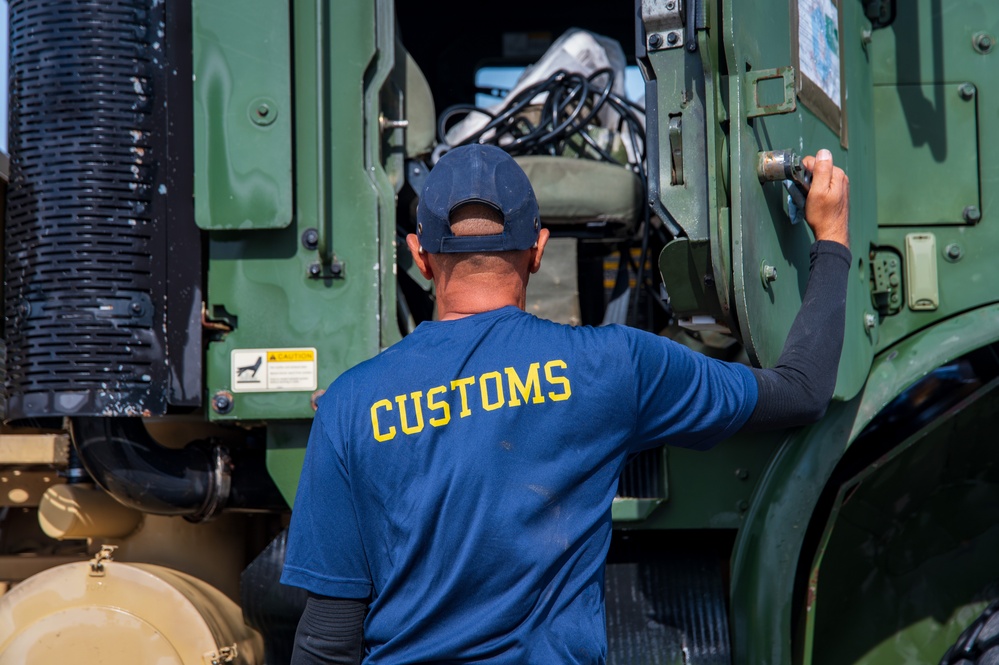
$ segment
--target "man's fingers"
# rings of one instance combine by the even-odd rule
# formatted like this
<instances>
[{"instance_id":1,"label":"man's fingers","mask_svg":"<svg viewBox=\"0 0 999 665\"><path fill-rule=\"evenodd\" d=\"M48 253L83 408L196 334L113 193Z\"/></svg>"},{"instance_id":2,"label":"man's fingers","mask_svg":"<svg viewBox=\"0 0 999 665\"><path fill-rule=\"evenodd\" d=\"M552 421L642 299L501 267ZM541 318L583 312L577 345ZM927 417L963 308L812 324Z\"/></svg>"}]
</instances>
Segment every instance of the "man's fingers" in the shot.
<instances>
[{"instance_id":1,"label":"man's fingers","mask_svg":"<svg viewBox=\"0 0 999 665\"><path fill-rule=\"evenodd\" d=\"M803 157L802 162L805 169L812 171L814 167L815 158L811 155Z\"/></svg>"},{"instance_id":2,"label":"man's fingers","mask_svg":"<svg viewBox=\"0 0 999 665\"><path fill-rule=\"evenodd\" d=\"M830 151L826 149L820 149L814 159L812 170L812 188L819 187L823 189L827 189L832 185L833 164L832 155Z\"/></svg>"}]
</instances>

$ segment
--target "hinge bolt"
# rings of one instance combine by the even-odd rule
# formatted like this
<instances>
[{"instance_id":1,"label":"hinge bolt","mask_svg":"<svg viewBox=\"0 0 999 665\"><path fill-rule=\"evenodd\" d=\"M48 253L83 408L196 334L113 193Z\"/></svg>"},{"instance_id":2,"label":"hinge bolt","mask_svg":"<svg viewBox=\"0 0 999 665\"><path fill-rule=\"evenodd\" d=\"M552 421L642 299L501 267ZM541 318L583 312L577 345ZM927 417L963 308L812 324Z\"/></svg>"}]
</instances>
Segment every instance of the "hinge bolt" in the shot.
<instances>
[{"instance_id":1,"label":"hinge bolt","mask_svg":"<svg viewBox=\"0 0 999 665\"><path fill-rule=\"evenodd\" d=\"M777 279L777 270L775 266L764 263L761 269L761 277L765 287Z\"/></svg>"}]
</instances>

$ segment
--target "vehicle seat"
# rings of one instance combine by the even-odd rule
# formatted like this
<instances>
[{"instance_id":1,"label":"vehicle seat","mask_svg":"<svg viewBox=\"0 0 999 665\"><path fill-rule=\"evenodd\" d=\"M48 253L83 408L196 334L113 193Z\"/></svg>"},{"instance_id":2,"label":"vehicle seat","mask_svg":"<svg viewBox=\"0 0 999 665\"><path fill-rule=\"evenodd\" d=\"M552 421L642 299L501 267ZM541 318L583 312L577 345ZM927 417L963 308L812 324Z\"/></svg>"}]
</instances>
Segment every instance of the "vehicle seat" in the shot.
<instances>
[{"instance_id":1,"label":"vehicle seat","mask_svg":"<svg viewBox=\"0 0 999 665\"><path fill-rule=\"evenodd\" d=\"M610 239L628 235L637 228L643 214L643 193L640 177L627 168L606 162L578 158L535 155L527 155L514 158L528 176L538 198L542 222L554 236L568 236L582 238Z\"/></svg>"}]
</instances>

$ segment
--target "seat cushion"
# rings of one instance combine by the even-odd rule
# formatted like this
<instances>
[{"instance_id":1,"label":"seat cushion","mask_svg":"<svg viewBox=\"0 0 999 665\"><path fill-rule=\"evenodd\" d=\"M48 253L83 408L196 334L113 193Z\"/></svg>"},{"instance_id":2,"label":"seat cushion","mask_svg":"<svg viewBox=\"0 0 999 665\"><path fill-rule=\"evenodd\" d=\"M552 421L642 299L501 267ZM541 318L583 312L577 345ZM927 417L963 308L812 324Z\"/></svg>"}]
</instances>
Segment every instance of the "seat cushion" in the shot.
<instances>
[{"instance_id":1,"label":"seat cushion","mask_svg":"<svg viewBox=\"0 0 999 665\"><path fill-rule=\"evenodd\" d=\"M528 175L538 199L542 221L546 225L570 225L595 222L633 227L640 220L642 209L642 189L639 177L627 168L618 165L587 159L530 155L515 157L516 161Z\"/></svg>"}]
</instances>

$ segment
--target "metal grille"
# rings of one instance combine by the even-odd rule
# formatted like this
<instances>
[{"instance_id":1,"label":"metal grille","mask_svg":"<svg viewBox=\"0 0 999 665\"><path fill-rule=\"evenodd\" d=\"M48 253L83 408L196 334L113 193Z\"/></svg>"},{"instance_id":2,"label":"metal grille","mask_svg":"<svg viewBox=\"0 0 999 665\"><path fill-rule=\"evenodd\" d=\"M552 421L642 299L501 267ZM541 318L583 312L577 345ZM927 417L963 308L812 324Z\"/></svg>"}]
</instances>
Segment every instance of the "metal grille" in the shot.
<instances>
[{"instance_id":1,"label":"metal grille","mask_svg":"<svg viewBox=\"0 0 999 665\"><path fill-rule=\"evenodd\" d=\"M623 498L630 498L653 499L665 497L663 451L660 447L640 453L627 463L620 477L617 496Z\"/></svg>"},{"instance_id":2,"label":"metal grille","mask_svg":"<svg viewBox=\"0 0 999 665\"><path fill-rule=\"evenodd\" d=\"M10 135L11 173L7 204L5 312L7 323L9 418L63 414L86 415L134 415L165 410L162 384L166 378L163 304L164 270L153 249L162 244L163 231L155 222L164 193L157 178L155 137L165 101L156 95L157 58L162 56L162 3L151 0L102 0L57 2L10 1Z\"/></svg>"}]
</instances>

